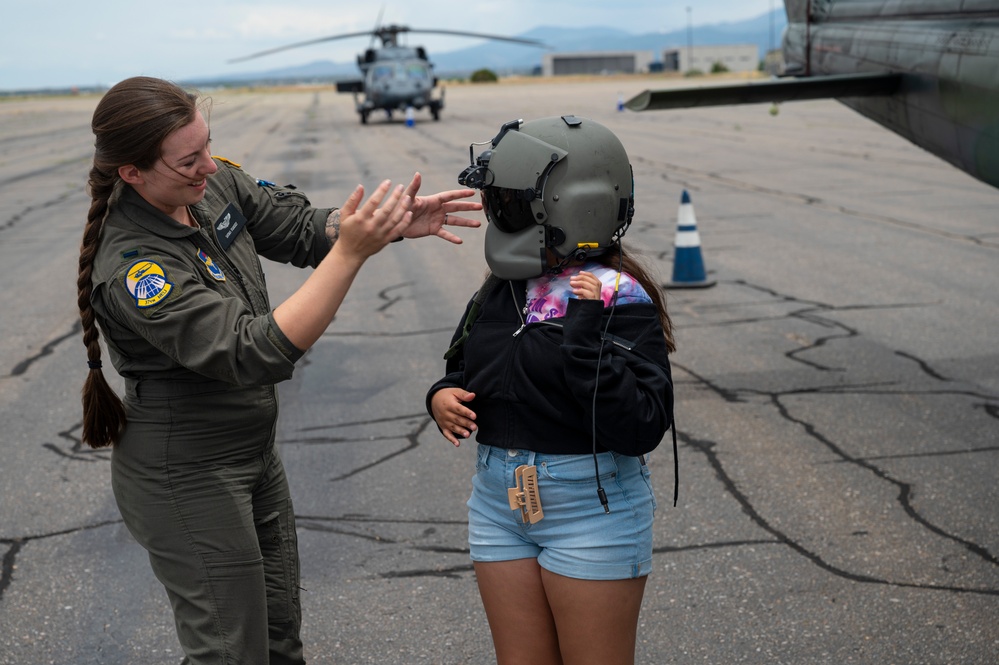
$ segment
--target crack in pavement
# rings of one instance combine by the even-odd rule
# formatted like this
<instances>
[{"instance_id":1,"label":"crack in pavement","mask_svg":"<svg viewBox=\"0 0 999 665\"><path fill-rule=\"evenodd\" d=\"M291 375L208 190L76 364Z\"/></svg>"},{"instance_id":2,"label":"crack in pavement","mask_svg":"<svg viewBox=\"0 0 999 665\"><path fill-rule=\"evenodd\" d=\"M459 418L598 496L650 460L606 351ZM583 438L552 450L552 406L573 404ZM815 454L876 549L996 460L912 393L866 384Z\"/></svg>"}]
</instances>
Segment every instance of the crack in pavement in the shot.
<instances>
[{"instance_id":1,"label":"crack in pavement","mask_svg":"<svg viewBox=\"0 0 999 665\"><path fill-rule=\"evenodd\" d=\"M85 525L39 534L11 537L0 537L0 544L9 546L2 559L0 571L0 600L2 600L5 592L14 580L14 573L17 567L16 562L17 556L25 544L33 541L72 534L95 529L122 524L122 519L116 520L107 520Z\"/></svg>"},{"instance_id":2,"label":"crack in pavement","mask_svg":"<svg viewBox=\"0 0 999 665\"><path fill-rule=\"evenodd\" d=\"M731 283L770 295L780 301L805 305L806 308L786 313L784 316L773 317L769 320L779 320L783 318L799 319L820 327L842 330L842 334L832 334L819 338L808 344L804 344L798 349L784 353L788 359L810 366L818 370L844 372L845 368L832 368L797 356L824 346L829 342L858 337L860 332L839 322L820 316L818 312L835 312L871 310L875 311L893 309L926 307L933 303L901 303L874 305L857 305L835 306L817 301L806 300L778 292L773 289L750 283L744 280L733 280Z\"/></svg>"},{"instance_id":3,"label":"crack in pavement","mask_svg":"<svg viewBox=\"0 0 999 665\"><path fill-rule=\"evenodd\" d=\"M406 299L406 296L399 295L401 296L390 297L390 293L395 290L405 288L416 283L412 281L408 281L400 284L388 286L378 292L377 297L386 302L374 311L383 312L397 303Z\"/></svg>"},{"instance_id":4,"label":"crack in pavement","mask_svg":"<svg viewBox=\"0 0 999 665\"><path fill-rule=\"evenodd\" d=\"M71 460L89 462L102 461L111 462L111 448L93 449L83 443L81 437L73 434L74 431L82 430L82 420L67 429L58 433L59 437L70 442L70 448L66 450L51 442L44 442L42 446L58 455Z\"/></svg>"},{"instance_id":5,"label":"crack in pavement","mask_svg":"<svg viewBox=\"0 0 999 665\"><path fill-rule=\"evenodd\" d=\"M999 565L999 558L983 545L948 531L921 513L913 504L913 484L896 478L873 462L877 460L917 456L913 454L877 456L853 456L811 421L793 413L786 401L788 397L806 395L882 395L957 396L983 401L972 405L993 418L999 418L999 395L959 388L911 390L901 388L893 381L799 388L783 391L774 391L724 386L684 366L673 363L727 403L747 403L750 397L765 397L783 421L794 424L836 457L835 463L846 463L862 469L896 488L895 501L910 520L929 532L958 545L970 554L991 565ZM999 590L942 585L909 583L854 573L831 564L767 521L725 469L715 450L716 442L700 440L689 434L678 433L679 437L706 457L716 476L753 522L817 566L838 576L857 582L998 596ZM741 280L730 282L769 295L780 301L807 304L809 309L791 311L780 317L760 317L752 321L795 318L828 328L837 328L844 332L821 337L783 355L790 360L804 364L820 372L833 371L831 367L797 356L834 342L862 337L861 332L818 315L822 312L924 306L917 304L836 307L819 302L803 300ZM927 362L910 353L896 350L893 355L914 362L924 375L937 382L952 384L956 382L935 369ZM976 454L998 451L999 446L967 447L960 451L938 451L918 454L923 457ZM750 318L716 323L700 323L695 327L722 326L746 323Z\"/></svg>"},{"instance_id":6,"label":"crack in pavement","mask_svg":"<svg viewBox=\"0 0 999 665\"><path fill-rule=\"evenodd\" d=\"M999 560L984 547L970 541L949 533L919 513L911 503L913 490L911 484L892 478L888 472L864 459L851 456L840 446L819 431L818 427L804 419L793 416L780 399L783 395L771 394L771 399L781 416L786 420L802 427L808 436L817 441L841 460L867 470L881 480L898 487L897 502L911 519L933 533L959 544L975 555L994 565L999 565Z\"/></svg>"},{"instance_id":7,"label":"crack in pavement","mask_svg":"<svg viewBox=\"0 0 999 665\"><path fill-rule=\"evenodd\" d=\"M810 550L770 523L755 508L751 500L738 487L734 480L727 474L721 461L715 450L717 443L710 441L696 439L683 432L678 432L678 438L691 448L704 456L729 495L736 500L746 515L760 528L774 536L779 543L787 546L820 568L838 577L854 582L916 589L995 596L999 596L999 589L973 588L944 585L920 584L896 581L851 572L827 562L817 553Z\"/></svg>"},{"instance_id":8,"label":"crack in pavement","mask_svg":"<svg viewBox=\"0 0 999 665\"><path fill-rule=\"evenodd\" d=\"M68 339L80 334L82 330L82 324L79 320L75 320L70 331L48 342L35 355L25 358L16 364L9 375L11 377L23 375L29 369L31 365L42 358L51 354L57 346Z\"/></svg>"},{"instance_id":9,"label":"crack in pavement","mask_svg":"<svg viewBox=\"0 0 999 665\"><path fill-rule=\"evenodd\" d=\"M286 444L326 445L346 443L380 441L403 439L407 441L406 445L400 449L379 457L374 461L340 475L329 478L331 482L342 481L381 465L398 456L415 449L419 446L419 437L432 421L430 417L424 414L410 414L406 415L363 421L346 422L332 425L303 428L298 431L310 431L325 430L406 420L416 420L416 424L406 433L374 437L347 438L343 437L311 437L295 439L284 439L279 443Z\"/></svg>"}]
</instances>

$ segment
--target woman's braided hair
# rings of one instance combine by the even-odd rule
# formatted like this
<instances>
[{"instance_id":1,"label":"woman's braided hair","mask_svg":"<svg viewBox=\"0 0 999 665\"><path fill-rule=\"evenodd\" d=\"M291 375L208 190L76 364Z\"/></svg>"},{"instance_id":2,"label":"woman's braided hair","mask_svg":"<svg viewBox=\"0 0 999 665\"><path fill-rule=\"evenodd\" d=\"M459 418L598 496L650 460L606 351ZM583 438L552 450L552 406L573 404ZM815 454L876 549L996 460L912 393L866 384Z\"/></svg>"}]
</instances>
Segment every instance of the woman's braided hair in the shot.
<instances>
[{"instance_id":1,"label":"woman's braided hair","mask_svg":"<svg viewBox=\"0 0 999 665\"><path fill-rule=\"evenodd\" d=\"M116 444L127 420L122 402L108 384L101 369L100 335L91 301L93 264L99 245L104 220L125 185L119 175L119 167L131 165L143 170L151 168L161 156L161 145L170 134L190 123L198 111L198 96L170 82L150 77L135 77L124 80L112 87L99 102L92 119L92 130L96 137L94 159L88 182L88 189L92 200L83 234L79 261L78 300L89 370L82 392L83 416L82 441L94 448Z\"/></svg>"}]
</instances>

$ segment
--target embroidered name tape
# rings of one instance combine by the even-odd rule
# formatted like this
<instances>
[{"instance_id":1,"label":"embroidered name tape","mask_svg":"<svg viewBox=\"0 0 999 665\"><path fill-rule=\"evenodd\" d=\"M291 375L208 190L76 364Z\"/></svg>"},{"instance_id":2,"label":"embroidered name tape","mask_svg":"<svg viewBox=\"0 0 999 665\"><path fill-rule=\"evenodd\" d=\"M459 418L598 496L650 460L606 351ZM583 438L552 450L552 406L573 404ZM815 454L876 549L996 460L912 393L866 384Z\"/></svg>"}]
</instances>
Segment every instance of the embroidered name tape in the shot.
<instances>
[{"instance_id":1,"label":"embroidered name tape","mask_svg":"<svg viewBox=\"0 0 999 665\"><path fill-rule=\"evenodd\" d=\"M242 230L246 223L246 219L240 211L234 204L230 203L216 221L213 226L218 240L224 250L228 250L235 238Z\"/></svg>"}]
</instances>

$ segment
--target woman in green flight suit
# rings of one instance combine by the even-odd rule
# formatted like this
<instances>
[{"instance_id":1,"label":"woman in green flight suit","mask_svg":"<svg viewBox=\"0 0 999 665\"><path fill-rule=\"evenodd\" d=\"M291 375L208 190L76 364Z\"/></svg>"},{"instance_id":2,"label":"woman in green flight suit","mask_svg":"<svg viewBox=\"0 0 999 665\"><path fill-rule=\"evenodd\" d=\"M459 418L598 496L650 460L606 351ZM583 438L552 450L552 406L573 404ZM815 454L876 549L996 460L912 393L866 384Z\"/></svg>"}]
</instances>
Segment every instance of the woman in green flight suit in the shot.
<instances>
[{"instance_id":1,"label":"woman in green flight suit","mask_svg":"<svg viewBox=\"0 0 999 665\"><path fill-rule=\"evenodd\" d=\"M148 553L154 573L166 588L173 608L178 635L188 663L304 663L300 634L299 567L294 518L286 477L275 444L277 401L275 383L290 378L296 362L327 328L364 261L394 239L432 235L460 243L443 225L474 227L480 223L455 214L482 208L467 200L473 190L455 190L419 198L420 174L406 188L383 182L365 202L363 187L354 190L340 209L314 208L301 193L252 178L233 163L211 156L209 132L198 97L171 82L138 76L117 84L103 96L94 113L95 155L88 183L92 199L80 253L78 299L90 371L83 390L83 441L94 447L113 445L112 487L126 526ZM275 309L270 306L258 256L315 269L301 287ZM123 403L101 373L101 331L112 362L126 384Z\"/></svg>"}]
</instances>

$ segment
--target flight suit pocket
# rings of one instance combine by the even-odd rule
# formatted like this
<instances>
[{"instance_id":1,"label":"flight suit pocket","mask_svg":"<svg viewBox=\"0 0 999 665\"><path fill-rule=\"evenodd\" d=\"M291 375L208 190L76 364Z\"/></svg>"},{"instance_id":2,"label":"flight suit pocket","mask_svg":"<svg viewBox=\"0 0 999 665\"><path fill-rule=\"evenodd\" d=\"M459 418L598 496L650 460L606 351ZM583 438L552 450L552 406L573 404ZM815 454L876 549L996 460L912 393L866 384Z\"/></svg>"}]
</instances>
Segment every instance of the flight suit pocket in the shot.
<instances>
[{"instance_id":1,"label":"flight suit pocket","mask_svg":"<svg viewBox=\"0 0 999 665\"><path fill-rule=\"evenodd\" d=\"M271 513L255 524L260 550L263 560L269 622L272 632L278 623L287 625L289 630L296 634L300 623L299 582L299 571L297 555L297 536L290 527L291 521L288 514L291 509L289 501L286 511Z\"/></svg>"}]
</instances>

